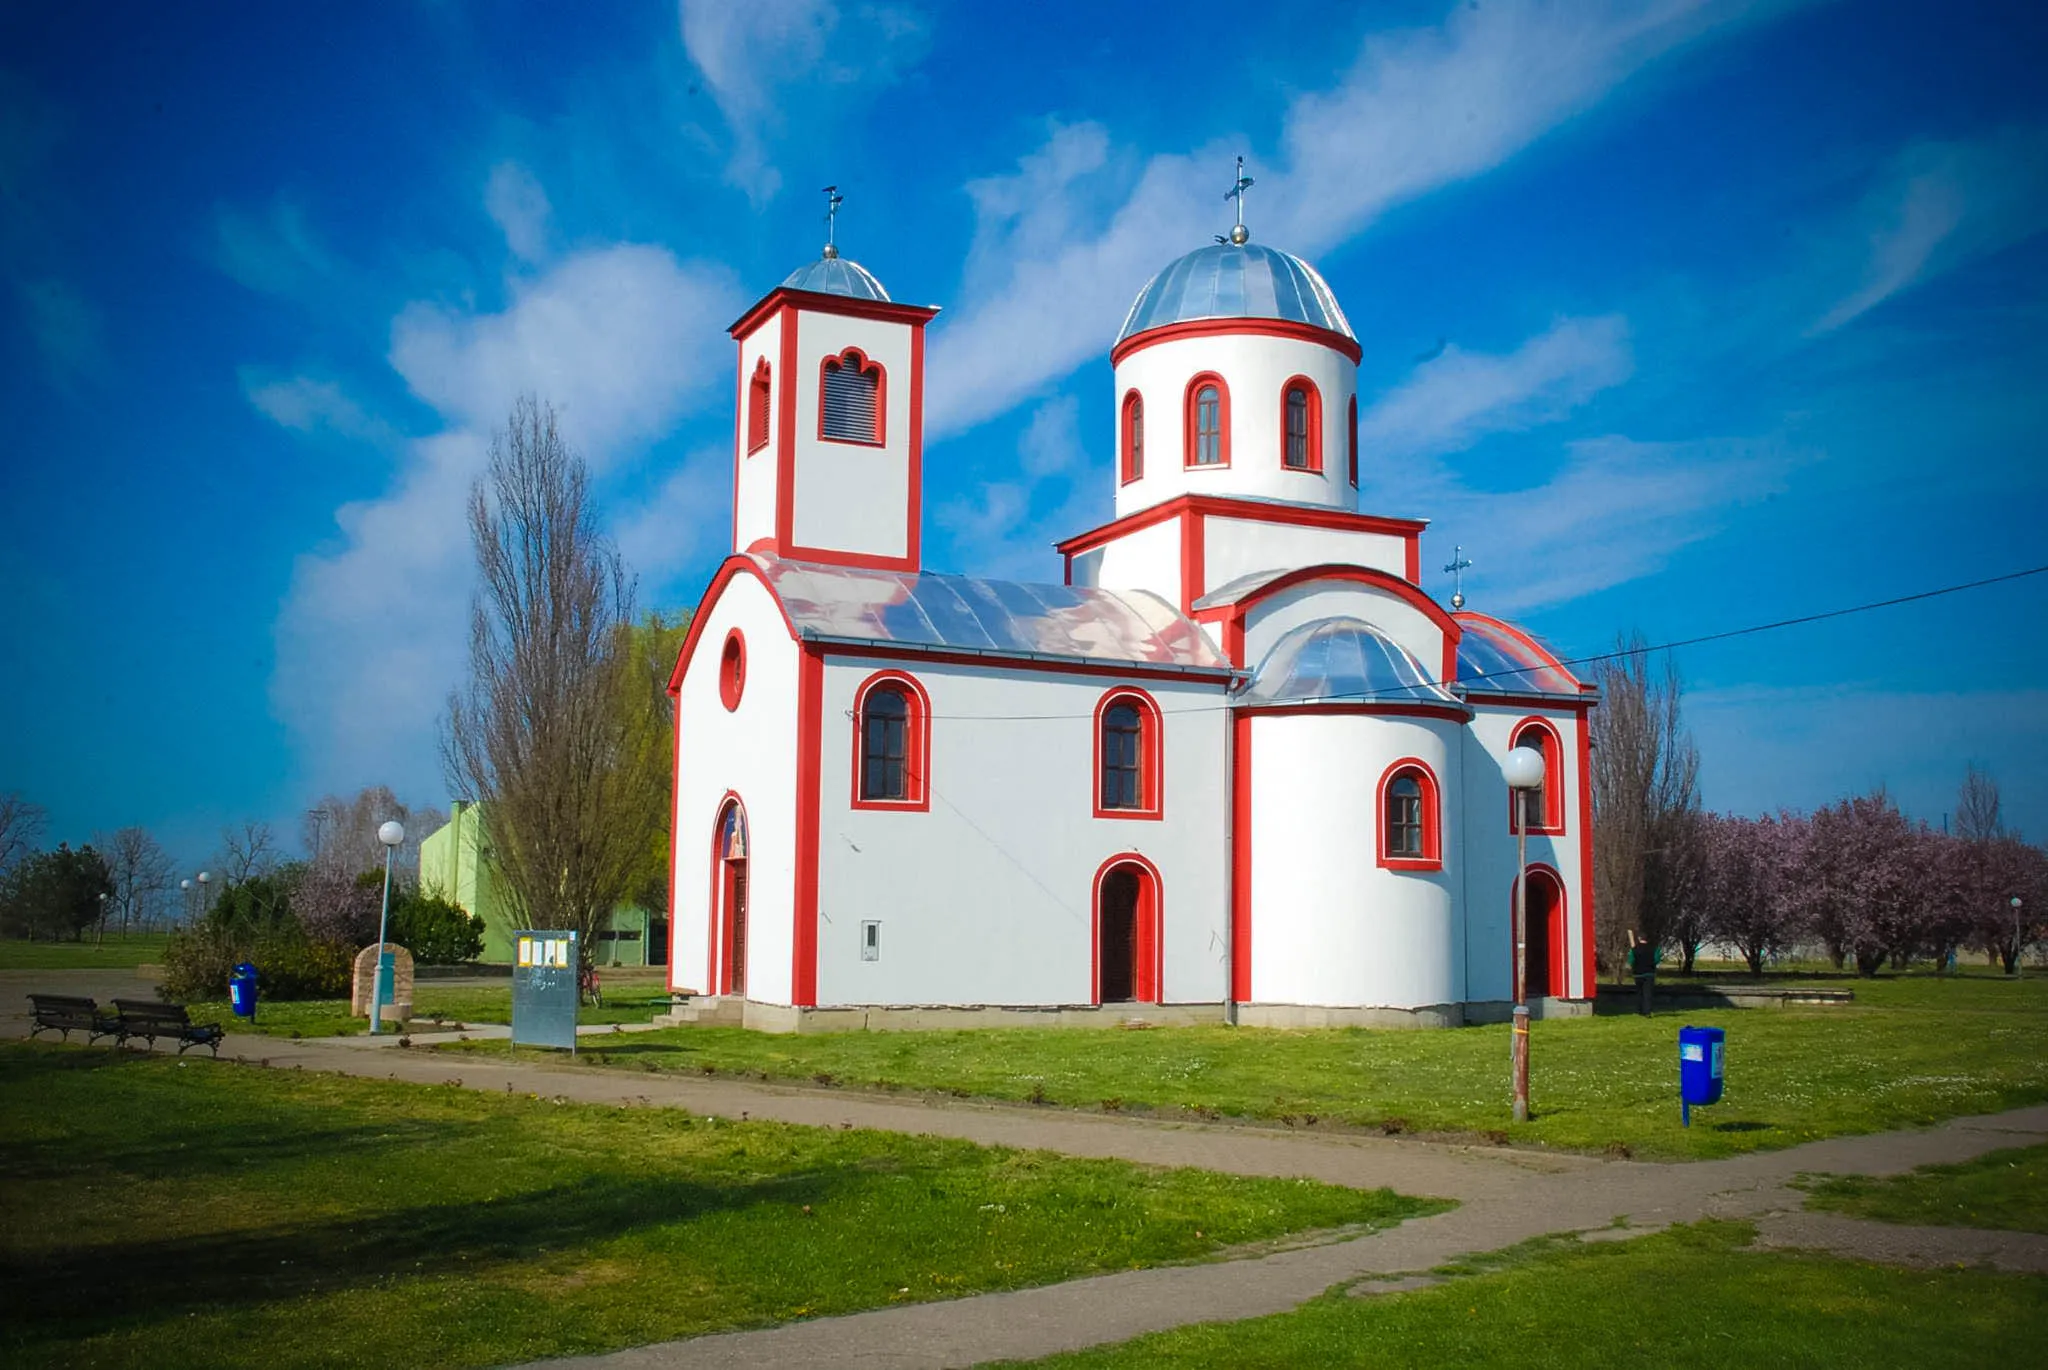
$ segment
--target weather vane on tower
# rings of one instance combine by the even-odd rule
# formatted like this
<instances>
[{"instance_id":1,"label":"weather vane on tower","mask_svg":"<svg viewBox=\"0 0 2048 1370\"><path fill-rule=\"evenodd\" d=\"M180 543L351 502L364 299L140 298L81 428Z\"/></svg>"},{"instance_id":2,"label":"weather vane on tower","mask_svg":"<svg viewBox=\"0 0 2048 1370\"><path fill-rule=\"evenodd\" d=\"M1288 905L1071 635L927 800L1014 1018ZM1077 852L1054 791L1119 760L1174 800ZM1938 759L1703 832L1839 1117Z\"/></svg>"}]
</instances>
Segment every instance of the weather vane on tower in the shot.
<instances>
[{"instance_id":1,"label":"weather vane on tower","mask_svg":"<svg viewBox=\"0 0 2048 1370\"><path fill-rule=\"evenodd\" d=\"M1453 559L1442 568L1444 572L1454 576L1454 593L1451 599L1451 605L1454 610L1462 610L1466 601L1462 591L1462 572L1473 565L1470 559L1463 557L1461 546L1454 546Z\"/></svg>"},{"instance_id":2,"label":"weather vane on tower","mask_svg":"<svg viewBox=\"0 0 2048 1370\"><path fill-rule=\"evenodd\" d=\"M828 228L828 240L823 252L823 257L828 260L836 258L838 254L836 247L836 215L845 198L838 193L836 185L828 185L821 190L827 196L828 206L826 221Z\"/></svg>"},{"instance_id":3,"label":"weather vane on tower","mask_svg":"<svg viewBox=\"0 0 2048 1370\"><path fill-rule=\"evenodd\" d=\"M1226 201L1236 202L1236 223L1227 238L1219 235L1216 242L1242 246L1249 241L1250 234L1243 221L1244 192L1256 182L1244 174L1245 158L1241 155L1236 158L1236 176L1233 187L1225 196Z\"/></svg>"}]
</instances>

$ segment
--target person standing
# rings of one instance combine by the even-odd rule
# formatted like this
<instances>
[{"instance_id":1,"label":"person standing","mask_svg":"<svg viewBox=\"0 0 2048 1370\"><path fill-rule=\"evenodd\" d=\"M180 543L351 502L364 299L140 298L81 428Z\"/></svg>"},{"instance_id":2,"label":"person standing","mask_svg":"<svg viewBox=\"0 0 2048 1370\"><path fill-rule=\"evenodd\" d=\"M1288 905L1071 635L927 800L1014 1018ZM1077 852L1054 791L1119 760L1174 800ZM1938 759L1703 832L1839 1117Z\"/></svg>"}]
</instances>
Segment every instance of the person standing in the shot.
<instances>
[{"instance_id":1,"label":"person standing","mask_svg":"<svg viewBox=\"0 0 2048 1370\"><path fill-rule=\"evenodd\" d=\"M1630 964L1638 993L1638 1011L1641 1016L1650 1016L1652 1008L1656 950L1654 945L1640 936L1638 930L1630 929Z\"/></svg>"}]
</instances>

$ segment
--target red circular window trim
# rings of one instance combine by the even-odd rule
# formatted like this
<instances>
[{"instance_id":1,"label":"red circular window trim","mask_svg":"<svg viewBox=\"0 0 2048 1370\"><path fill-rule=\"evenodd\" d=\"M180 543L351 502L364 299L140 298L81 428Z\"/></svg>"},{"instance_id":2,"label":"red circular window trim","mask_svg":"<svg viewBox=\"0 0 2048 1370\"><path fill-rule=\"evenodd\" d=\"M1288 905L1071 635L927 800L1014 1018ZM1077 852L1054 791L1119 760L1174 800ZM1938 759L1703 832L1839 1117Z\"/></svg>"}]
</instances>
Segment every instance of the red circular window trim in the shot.
<instances>
[{"instance_id":1,"label":"red circular window trim","mask_svg":"<svg viewBox=\"0 0 2048 1370\"><path fill-rule=\"evenodd\" d=\"M746 669L746 652L743 634L736 628L728 633L722 649L719 670L719 690L722 703L729 712L737 709L743 693Z\"/></svg>"}]
</instances>

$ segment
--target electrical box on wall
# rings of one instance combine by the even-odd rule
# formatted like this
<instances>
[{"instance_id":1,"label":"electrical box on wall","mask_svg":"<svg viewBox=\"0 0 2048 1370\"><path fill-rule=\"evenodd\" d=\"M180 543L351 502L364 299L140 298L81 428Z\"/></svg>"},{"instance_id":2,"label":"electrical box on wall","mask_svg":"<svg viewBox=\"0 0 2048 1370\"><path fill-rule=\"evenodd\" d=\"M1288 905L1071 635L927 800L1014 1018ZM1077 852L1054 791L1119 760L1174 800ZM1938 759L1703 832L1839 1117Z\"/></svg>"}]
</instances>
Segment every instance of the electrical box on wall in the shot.
<instances>
[{"instance_id":1,"label":"electrical box on wall","mask_svg":"<svg viewBox=\"0 0 2048 1370\"><path fill-rule=\"evenodd\" d=\"M861 956L864 961L879 961L879 921L869 920L861 924Z\"/></svg>"}]
</instances>

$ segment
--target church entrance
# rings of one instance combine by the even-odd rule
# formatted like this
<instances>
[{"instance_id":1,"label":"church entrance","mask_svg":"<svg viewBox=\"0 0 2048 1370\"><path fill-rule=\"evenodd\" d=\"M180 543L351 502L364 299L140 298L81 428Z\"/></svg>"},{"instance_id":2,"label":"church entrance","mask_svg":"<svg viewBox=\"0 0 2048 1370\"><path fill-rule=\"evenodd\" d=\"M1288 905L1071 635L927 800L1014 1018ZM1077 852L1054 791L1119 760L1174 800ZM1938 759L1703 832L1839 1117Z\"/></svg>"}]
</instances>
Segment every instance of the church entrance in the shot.
<instances>
[{"instance_id":1,"label":"church entrance","mask_svg":"<svg viewBox=\"0 0 2048 1370\"><path fill-rule=\"evenodd\" d=\"M1531 867L1528 873L1529 889L1527 908L1527 993L1530 998L1564 996L1566 992L1567 946L1565 931L1565 903L1562 885L1556 873L1545 867Z\"/></svg>"},{"instance_id":2,"label":"church entrance","mask_svg":"<svg viewBox=\"0 0 2048 1370\"><path fill-rule=\"evenodd\" d=\"M1096 880L1096 1003L1158 1002L1160 995L1158 932L1159 912L1158 877L1148 864L1136 858L1117 858L1105 866Z\"/></svg>"},{"instance_id":3,"label":"church entrance","mask_svg":"<svg viewBox=\"0 0 2048 1370\"><path fill-rule=\"evenodd\" d=\"M713 899L714 993L745 995L748 891L747 831L744 810L735 798L721 811L714 851L714 874Z\"/></svg>"}]
</instances>

